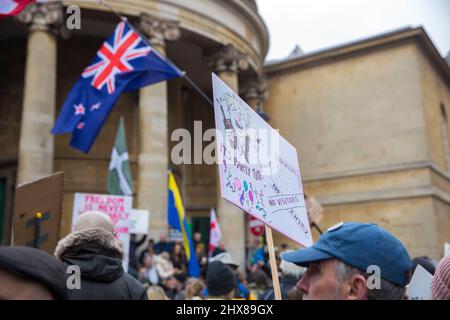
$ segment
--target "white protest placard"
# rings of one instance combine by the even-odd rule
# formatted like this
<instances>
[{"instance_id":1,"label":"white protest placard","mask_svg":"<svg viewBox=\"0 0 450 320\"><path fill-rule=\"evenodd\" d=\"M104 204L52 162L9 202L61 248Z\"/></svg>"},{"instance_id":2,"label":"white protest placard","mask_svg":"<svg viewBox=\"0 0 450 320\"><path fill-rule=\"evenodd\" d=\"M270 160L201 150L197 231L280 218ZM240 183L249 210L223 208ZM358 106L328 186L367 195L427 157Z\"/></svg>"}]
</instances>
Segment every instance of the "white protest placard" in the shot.
<instances>
[{"instance_id":1,"label":"white protest placard","mask_svg":"<svg viewBox=\"0 0 450 320\"><path fill-rule=\"evenodd\" d=\"M429 272L420 265L417 265L416 269L413 275L406 291L409 300L431 300L432 298L431 285L433 277Z\"/></svg>"},{"instance_id":2,"label":"white protest placard","mask_svg":"<svg viewBox=\"0 0 450 320\"><path fill-rule=\"evenodd\" d=\"M133 234L148 234L149 220L149 212L148 210L136 209L132 209L130 215L130 233Z\"/></svg>"},{"instance_id":3,"label":"white protest placard","mask_svg":"<svg viewBox=\"0 0 450 320\"><path fill-rule=\"evenodd\" d=\"M296 149L290 144L275 130L269 125L217 76L212 74L218 157L222 197L294 241L304 246L311 246L313 242L304 197Z\"/></svg>"},{"instance_id":4,"label":"white protest placard","mask_svg":"<svg viewBox=\"0 0 450 320\"><path fill-rule=\"evenodd\" d=\"M450 255L450 243L445 243L444 248L444 257L448 255Z\"/></svg>"},{"instance_id":5,"label":"white protest placard","mask_svg":"<svg viewBox=\"0 0 450 320\"><path fill-rule=\"evenodd\" d=\"M120 196L97 194L93 194L75 193L72 220L72 230L73 232L79 216L86 212L91 210L103 212L111 218L114 224L114 230L116 234L116 238L121 241L123 245L124 254L123 267L126 272L128 269L130 234L130 223L129 218L132 208L132 197L128 196Z\"/></svg>"}]
</instances>

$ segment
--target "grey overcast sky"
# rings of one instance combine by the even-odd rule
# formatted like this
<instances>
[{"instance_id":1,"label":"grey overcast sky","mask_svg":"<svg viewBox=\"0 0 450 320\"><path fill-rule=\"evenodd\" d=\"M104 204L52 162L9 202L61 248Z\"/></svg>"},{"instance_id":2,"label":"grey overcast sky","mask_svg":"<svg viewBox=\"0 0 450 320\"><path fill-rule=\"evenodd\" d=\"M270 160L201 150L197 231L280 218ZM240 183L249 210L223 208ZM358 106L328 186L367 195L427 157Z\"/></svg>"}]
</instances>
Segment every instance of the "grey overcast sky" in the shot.
<instances>
[{"instance_id":1,"label":"grey overcast sky","mask_svg":"<svg viewBox=\"0 0 450 320\"><path fill-rule=\"evenodd\" d=\"M450 0L257 0L259 11L268 26L270 37L270 47L267 60L284 58L292 51L296 44L306 53L387 32L407 26L423 26L443 56L447 55L450 48Z\"/></svg>"}]
</instances>

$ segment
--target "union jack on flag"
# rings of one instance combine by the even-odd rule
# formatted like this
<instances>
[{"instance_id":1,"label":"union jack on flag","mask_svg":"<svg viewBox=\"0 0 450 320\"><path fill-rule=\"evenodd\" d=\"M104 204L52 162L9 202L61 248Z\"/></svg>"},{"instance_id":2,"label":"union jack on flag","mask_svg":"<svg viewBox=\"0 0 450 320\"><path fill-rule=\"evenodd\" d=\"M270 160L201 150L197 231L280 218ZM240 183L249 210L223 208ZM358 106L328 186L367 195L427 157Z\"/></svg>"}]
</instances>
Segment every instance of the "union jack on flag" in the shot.
<instances>
[{"instance_id":1,"label":"union jack on flag","mask_svg":"<svg viewBox=\"0 0 450 320\"><path fill-rule=\"evenodd\" d=\"M114 32L102 45L90 65L82 72L81 76L70 92L62 108L58 118L52 130L52 134L72 133L71 145L84 152L89 152L94 141L115 104L122 92L134 91L141 87L163 81L182 76L183 72L153 49L127 22L122 21L117 26Z\"/></svg>"},{"instance_id":2,"label":"union jack on flag","mask_svg":"<svg viewBox=\"0 0 450 320\"><path fill-rule=\"evenodd\" d=\"M120 22L114 33L114 39L112 45L105 41L97 53L97 55L100 61L96 62L89 66L83 71L82 75L85 79L94 76L91 83L94 88L100 90L106 85L109 94L112 94L115 90L115 76L121 73L135 70L129 62L130 61L147 55L152 49L147 45L133 29L129 29L125 34L125 22ZM142 47L138 47L141 43Z\"/></svg>"}]
</instances>

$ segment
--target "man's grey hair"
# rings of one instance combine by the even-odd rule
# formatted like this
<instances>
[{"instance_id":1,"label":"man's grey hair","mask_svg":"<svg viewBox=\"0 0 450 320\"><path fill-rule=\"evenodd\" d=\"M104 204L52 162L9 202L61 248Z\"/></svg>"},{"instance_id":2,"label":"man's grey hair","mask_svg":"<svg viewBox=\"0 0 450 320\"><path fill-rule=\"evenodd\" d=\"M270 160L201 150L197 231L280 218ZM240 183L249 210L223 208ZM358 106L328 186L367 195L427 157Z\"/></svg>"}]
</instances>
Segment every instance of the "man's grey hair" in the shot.
<instances>
[{"instance_id":1,"label":"man's grey hair","mask_svg":"<svg viewBox=\"0 0 450 320\"><path fill-rule=\"evenodd\" d=\"M392 283L391 282L381 278L380 281L380 288L376 288L372 289L368 288L368 300L403 300L405 291L405 288ZM341 261L337 260L336 265L336 271L339 283L345 281L349 279L354 275L360 274L364 276L366 280L369 276L368 274Z\"/></svg>"}]
</instances>

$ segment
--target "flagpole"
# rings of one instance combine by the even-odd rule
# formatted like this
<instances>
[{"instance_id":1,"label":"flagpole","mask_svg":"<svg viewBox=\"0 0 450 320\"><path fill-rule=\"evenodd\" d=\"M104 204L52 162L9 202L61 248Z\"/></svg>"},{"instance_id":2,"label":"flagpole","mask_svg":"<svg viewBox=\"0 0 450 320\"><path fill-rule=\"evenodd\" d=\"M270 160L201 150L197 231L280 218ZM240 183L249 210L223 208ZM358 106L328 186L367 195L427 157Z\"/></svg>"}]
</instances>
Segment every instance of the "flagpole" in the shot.
<instances>
[{"instance_id":1,"label":"flagpole","mask_svg":"<svg viewBox=\"0 0 450 320\"><path fill-rule=\"evenodd\" d=\"M144 35L134 26L130 23L126 17L122 15L118 12L105 0L97 0L106 7L121 20L127 22L140 37L161 57L171 64L176 66L168 57L162 54L155 48L150 44ZM182 71L182 75L181 77L185 79L196 92L212 107L214 107L212 100L208 96L187 74L185 71Z\"/></svg>"},{"instance_id":2,"label":"flagpole","mask_svg":"<svg viewBox=\"0 0 450 320\"><path fill-rule=\"evenodd\" d=\"M201 90L195 82L185 73L184 73L183 77L192 87L195 90L206 100L211 107L214 107L212 100L207 96L205 92Z\"/></svg>"},{"instance_id":3,"label":"flagpole","mask_svg":"<svg viewBox=\"0 0 450 320\"><path fill-rule=\"evenodd\" d=\"M106 7L121 20L124 21L128 21L128 19L127 18L123 16L115 10L114 9L106 0L97 0L98 2Z\"/></svg>"}]
</instances>

